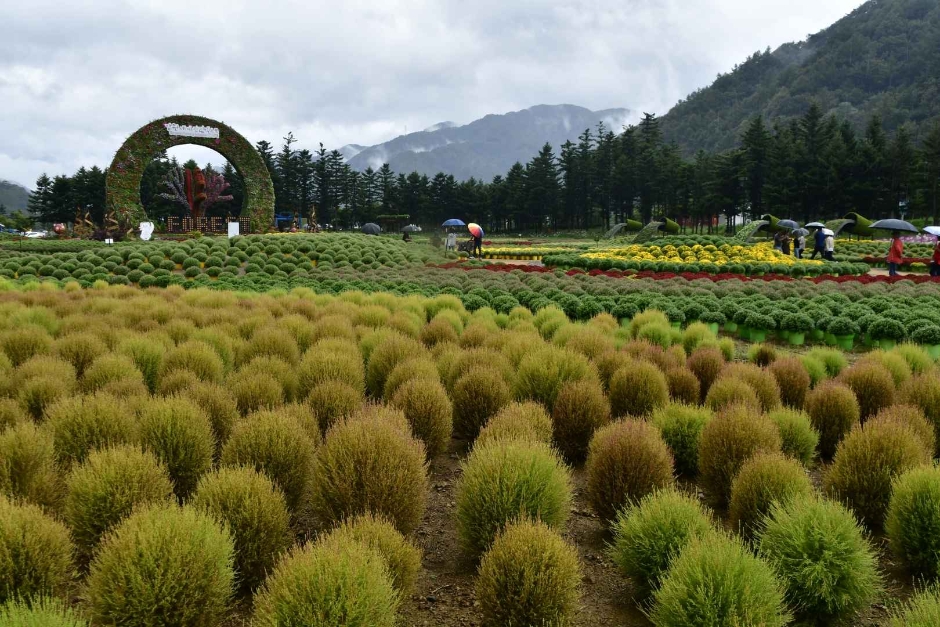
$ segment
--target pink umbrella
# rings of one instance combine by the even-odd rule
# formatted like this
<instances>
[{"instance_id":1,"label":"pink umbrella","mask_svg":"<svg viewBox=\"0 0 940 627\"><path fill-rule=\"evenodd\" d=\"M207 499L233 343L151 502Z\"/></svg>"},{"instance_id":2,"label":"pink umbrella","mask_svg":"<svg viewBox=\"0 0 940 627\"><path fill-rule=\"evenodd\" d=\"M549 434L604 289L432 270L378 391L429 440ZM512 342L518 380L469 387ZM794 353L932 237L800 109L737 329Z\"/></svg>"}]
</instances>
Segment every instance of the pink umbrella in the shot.
<instances>
[{"instance_id":1,"label":"pink umbrella","mask_svg":"<svg viewBox=\"0 0 940 627\"><path fill-rule=\"evenodd\" d=\"M478 224L474 223L470 223L467 227L470 233L475 237L483 238L484 232L482 228Z\"/></svg>"}]
</instances>

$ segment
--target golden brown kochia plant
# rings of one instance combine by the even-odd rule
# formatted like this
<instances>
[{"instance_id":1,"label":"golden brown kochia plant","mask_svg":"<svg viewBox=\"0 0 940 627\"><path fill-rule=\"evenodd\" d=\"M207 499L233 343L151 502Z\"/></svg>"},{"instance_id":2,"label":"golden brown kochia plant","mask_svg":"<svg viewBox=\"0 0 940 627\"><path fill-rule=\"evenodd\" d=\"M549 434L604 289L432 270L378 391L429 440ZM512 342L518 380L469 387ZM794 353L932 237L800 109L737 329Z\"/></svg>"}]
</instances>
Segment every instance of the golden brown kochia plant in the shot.
<instances>
[{"instance_id":1,"label":"golden brown kochia plant","mask_svg":"<svg viewBox=\"0 0 940 627\"><path fill-rule=\"evenodd\" d=\"M813 486L803 466L798 462L779 453L762 453L752 457L745 462L733 480L729 508L729 520L733 529L737 530L745 539L751 539L760 527L763 517L767 515L775 503L783 503L797 496L812 495Z\"/></svg>"},{"instance_id":2,"label":"golden brown kochia plant","mask_svg":"<svg viewBox=\"0 0 940 627\"><path fill-rule=\"evenodd\" d=\"M861 412L856 396L848 386L834 381L826 381L809 393L806 403L806 408L813 426L819 434L819 444L820 456L827 460L832 458L838 445L849 431L859 423Z\"/></svg>"},{"instance_id":3,"label":"golden brown kochia plant","mask_svg":"<svg viewBox=\"0 0 940 627\"><path fill-rule=\"evenodd\" d=\"M758 453L780 452L782 444L777 427L770 419L746 405L732 405L719 413L704 426L699 443L699 467L700 483L712 504L723 509L728 503L733 479L747 460Z\"/></svg>"},{"instance_id":4,"label":"golden brown kochia plant","mask_svg":"<svg viewBox=\"0 0 940 627\"><path fill-rule=\"evenodd\" d=\"M331 524L352 516L368 512L387 517L401 533L410 533L419 525L425 509L427 496L427 477L424 445L409 434L408 429L377 412L371 415L355 416L335 424L327 434L323 444L316 457L312 483L313 488L312 503L314 512L323 523Z\"/></svg>"},{"instance_id":5,"label":"golden brown kochia plant","mask_svg":"<svg viewBox=\"0 0 940 627\"><path fill-rule=\"evenodd\" d=\"M657 409L666 405L669 401L669 390L666 378L660 369L651 363L636 361L618 370L610 380L609 396L612 416L618 418L629 416L647 416Z\"/></svg>"},{"instance_id":6,"label":"golden brown kochia plant","mask_svg":"<svg viewBox=\"0 0 940 627\"><path fill-rule=\"evenodd\" d=\"M475 447L482 446L491 441L516 439L529 442L539 442L550 445L552 438L552 419L548 415L543 406L538 403L528 401L521 403L513 402L504 407L486 423L474 443Z\"/></svg>"},{"instance_id":7,"label":"golden brown kochia plant","mask_svg":"<svg viewBox=\"0 0 940 627\"><path fill-rule=\"evenodd\" d=\"M619 510L636 502L655 490L671 486L674 482L674 463L672 454L662 438L660 431L650 423L636 420L626 420L612 423L596 431L589 447L586 465L587 482L586 491L588 500L593 510L605 521L613 521Z\"/></svg>"},{"instance_id":8,"label":"golden brown kochia plant","mask_svg":"<svg viewBox=\"0 0 940 627\"><path fill-rule=\"evenodd\" d=\"M592 379L567 383L563 386L557 397L552 415L553 440L556 447L570 462L580 462L586 457L589 444L596 430L610 422L610 405L600 384Z\"/></svg>"}]
</instances>

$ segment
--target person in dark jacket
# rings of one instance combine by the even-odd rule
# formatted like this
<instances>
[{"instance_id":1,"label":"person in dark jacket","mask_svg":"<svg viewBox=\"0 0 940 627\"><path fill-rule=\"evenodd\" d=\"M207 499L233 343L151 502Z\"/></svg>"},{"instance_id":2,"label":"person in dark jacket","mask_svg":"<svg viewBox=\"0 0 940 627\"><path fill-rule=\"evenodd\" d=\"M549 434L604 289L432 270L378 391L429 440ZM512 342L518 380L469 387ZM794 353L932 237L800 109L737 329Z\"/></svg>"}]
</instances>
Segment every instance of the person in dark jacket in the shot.
<instances>
[{"instance_id":1,"label":"person in dark jacket","mask_svg":"<svg viewBox=\"0 0 940 627\"><path fill-rule=\"evenodd\" d=\"M810 258L811 259L815 259L817 254L818 254L825 258L825 244L826 236L821 228L817 228L814 234L814 250Z\"/></svg>"}]
</instances>

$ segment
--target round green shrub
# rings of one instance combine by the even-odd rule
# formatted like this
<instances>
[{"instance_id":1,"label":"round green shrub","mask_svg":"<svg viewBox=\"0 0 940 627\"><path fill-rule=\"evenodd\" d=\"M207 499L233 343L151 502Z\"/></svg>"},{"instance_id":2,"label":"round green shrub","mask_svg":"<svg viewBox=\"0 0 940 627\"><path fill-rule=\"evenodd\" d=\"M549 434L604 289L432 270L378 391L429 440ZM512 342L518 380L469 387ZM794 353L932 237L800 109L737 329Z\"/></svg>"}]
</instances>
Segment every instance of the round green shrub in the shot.
<instances>
[{"instance_id":1,"label":"round green shrub","mask_svg":"<svg viewBox=\"0 0 940 627\"><path fill-rule=\"evenodd\" d=\"M215 441L207 414L191 402L182 398L152 399L141 407L139 413L139 439L144 449L154 454L166 467L173 482L174 492L182 499L190 494L201 476L210 470L215 450Z\"/></svg>"},{"instance_id":2,"label":"round green shrub","mask_svg":"<svg viewBox=\"0 0 940 627\"><path fill-rule=\"evenodd\" d=\"M263 372L256 372L249 370L242 370L232 374L227 378L225 386L233 392L239 412L243 415L262 409L273 409L284 402L284 392L281 384L273 375Z\"/></svg>"},{"instance_id":3,"label":"round green shrub","mask_svg":"<svg viewBox=\"0 0 940 627\"><path fill-rule=\"evenodd\" d=\"M0 495L0 556L4 556L0 563L0 604L15 599L27 600L43 594L63 594L73 577L72 548L67 528L46 514L37 506L25 503L17 504Z\"/></svg>"},{"instance_id":4,"label":"round green shrub","mask_svg":"<svg viewBox=\"0 0 940 627\"><path fill-rule=\"evenodd\" d=\"M782 453L798 461L805 467L809 467L813 464L820 438L819 434L813 427L809 415L804 412L787 409L781 409L768 413L767 417L776 424L782 440Z\"/></svg>"},{"instance_id":5,"label":"round green shrub","mask_svg":"<svg viewBox=\"0 0 940 627\"><path fill-rule=\"evenodd\" d=\"M670 397L673 402L696 405L700 402L701 396L701 385L698 379L688 368L682 367L675 367L665 371Z\"/></svg>"},{"instance_id":6,"label":"round green shrub","mask_svg":"<svg viewBox=\"0 0 940 627\"><path fill-rule=\"evenodd\" d=\"M224 445L230 436L235 423L239 417L237 402L233 394L219 384L195 382L182 392L182 396L189 400L205 412L209 419L215 439L217 449Z\"/></svg>"},{"instance_id":7,"label":"round green shrub","mask_svg":"<svg viewBox=\"0 0 940 627\"><path fill-rule=\"evenodd\" d=\"M445 451L450 442L453 429L453 406L443 386L436 380L424 380L416 378L399 385L391 400L391 405L402 411L410 424L413 434L424 443L428 460Z\"/></svg>"},{"instance_id":8,"label":"round green shrub","mask_svg":"<svg viewBox=\"0 0 940 627\"><path fill-rule=\"evenodd\" d=\"M432 384L440 383L440 375L436 365L430 357L422 356L400 362L392 371L386 380L382 395L384 399L389 400L393 398L398 388L404 384L413 380L418 380Z\"/></svg>"},{"instance_id":9,"label":"round green shrub","mask_svg":"<svg viewBox=\"0 0 940 627\"><path fill-rule=\"evenodd\" d=\"M523 521L509 523L481 559L476 585L476 592L483 615L483 625L495 627L509 625L568 625L577 610L581 577L577 551L563 540L558 533L541 522Z\"/></svg>"},{"instance_id":10,"label":"round green shrub","mask_svg":"<svg viewBox=\"0 0 940 627\"><path fill-rule=\"evenodd\" d=\"M759 528L765 515L769 513L773 504L777 502L785 502L794 497L813 494L813 487L805 470L798 462L779 453L761 453L750 458L744 463L732 482L729 509L729 520L733 529L737 530L744 538L751 539Z\"/></svg>"},{"instance_id":11,"label":"round green shrub","mask_svg":"<svg viewBox=\"0 0 940 627\"><path fill-rule=\"evenodd\" d=\"M158 393L162 396L170 396L183 393L190 387L199 382L189 370L174 370L161 377L158 387Z\"/></svg>"},{"instance_id":12,"label":"round green shrub","mask_svg":"<svg viewBox=\"0 0 940 627\"><path fill-rule=\"evenodd\" d=\"M908 343L897 346L894 352L905 360L913 375L919 375L930 372L935 366L935 361L925 349L915 344ZM940 327L936 328L940 331Z\"/></svg>"},{"instance_id":13,"label":"round green shrub","mask_svg":"<svg viewBox=\"0 0 940 627\"><path fill-rule=\"evenodd\" d=\"M15 400L6 398L0 398L0 433L8 427L12 427L20 423L28 421L30 419L28 415Z\"/></svg>"},{"instance_id":14,"label":"round green shrub","mask_svg":"<svg viewBox=\"0 0 940 627\"><path fill-rule=\"evenodd\" d=\"M655 593L650 618L655 627L708 627L722 625L781 627L790 622L785 608L781 585L768 565L752 554L739 542L715 533L692 541L675 559Z\"/></svg>"},{"instance_id":15,"label":"round green shrub","mask_svg":"<svg viewBox=\"0 0 940 627\"><path fill-rule=\"evenodd\" d=\"M423 354L424 348L420 343L413 339L397 333L392 333L376 345L369 356L366 372L366 387L370 394L376 397L380 397L384 389L385 381L397 364L416 355Z\"/></svg>"},{"instance_id":16,"label":"round green shrub","mask_svg":"<svg viewBox=\"0 0 940 627\"><path fill-rule=\"evenodd\" d=\"M611 378L609 394L612 415L616 418L631 416L641 417L650 415L655 409L665 406L669 401L669 392L668 383L662 371L652 364L644 362L634 362L618 370Z\"/></svg>"},{"instance_id":17,"label":"round green shrub","mask_svg":"<svg viewBox=\"0 0 940 627\"><path fill-rule=\"evenodd\" d=\"M409 533L417 527L421 520L426 506L427 480L424 445L412 437L405 418L398 412L398 418L387 418L383 413L365 411L335 425L329 430L316 458L312 482L313 490L312 501L315 513L324 523L333 523L367 512L387 517L401 533Z\"/></svg>"},{"instance_id":18,"label":"round green shrub","mask_svg":"<svg viewBox=\"0 0 940 627\"><path fill-rule=\"evenodd\" d=\"M919 375L915 375L901 386L897 398L898 402L919 407L934 428L935 433L940 439L940 378L934 373L926 373Z\"/></svg>"},{"instance_id":19,"label":"round green shrub","mask_svg":"<svg viewBox=\"0 0 940 627\"><path fill-rule=\"evenodd\" d=\"M504 378L498 371L481 364L464 374L455 384L451 396L454 409L454 432L468 439L474 439L489 419L510 402L511 398L510 389Z\"/></svg>"},{"instance_id":20,"label":"round green shrub","mask_svg":"<svg viewBox=\"0 0 940 627\"><path fill-rule=\"evenodd\" d=\"M673 485L673 475L674 463L672 455L662 438L660 432L650 423L634 420L615 422L596 431L589 447L585 470L587 476L586 497L595 513L605 521L613 521L620 509L639 500L655 490Z\"/></svg>"},{"instance_id":21,"label":"round green shrub","mask_svg":"<svg viewBox=\"0 0 940 627\"><path fill-rule=\"evenodd\" d=\"M290 518L283 494L270 479L249 467L229 468L225 467L202 477L190 502L195 508L203 510L225 524L232 535L235 549L234 562L236 576L239 586L246 592L252 591L262 583L267 573L271 571L279 558L291 545Z\"/></svg>"},{"instance_id":22,"label":"round green shrub","mask_svg":"<svg viewBox=\"0 0 940 627\"><path fill-rule=\"evenodd\" d=\"M170 501L173 495L172 485L167 471L153 455L129 446L93 451L81 465L73 469L66 482L66 495L63 508L63 518L70 528L80 563L86 565L104 534L131 513L134 508L144 504Z\"/></svg>"},{"instance_id":23,"label":"round green shrub","mask_svg":"<svg viewBox=\"0 0 940 627\"><path fill-rule=\"evenodd\" d=\"M675 461L675 468L678 473L687 477L694 477L698 472L698 455L699 443L702 431L707 423L712 419L713 415L710 409L677 403L672 403L664 407L656 410L650 418L650 422L660 430L664 441L671 451Z\"/></svg>"},{"instance_id":24,"label":"round green shrub","mask_svg":"<svg viewBox=\"0 0 940 627\"><path fill-rule=\"evenodd\" d=\"M929 423L920 409L914 405L893 405L880 411L875 417L871 418L868 422L879 421L893 422L904 425L912 429L926 449L930 452L931 458L936 448L936 438L933 426Z\"/></svg>"},{"instance_id":25,"label":"round green shrub","mask_svg":"<svg viewBox=\"0 0 940 627\"><path fill-rule=\"evenodd\" d=\"M520 516L543 522L553 529L562 529L567 519L571 501L571 484L566 467L556 453L545 444L518 440L494 440L481 446L476 446L463 464L463 473L458 483L456 501L458 534L466 552L474 558L485 551L507 524Z\"/></svg>"},{"instance_id":26,"label":"round green shrub","mask_svg":"<svg viewBox=\"0 0 940 627\"><path fill-rule=\"evenodd\" d=\"M733 479L747 460L757 454L777 452L781 450L781 439L775 424L768 418L746 405L731 405L706 424L702 431L699 444L699 465L700 483L711 502L720 508L725 506L730 498Z\"/></svg>"},{"instance_id":27,"label":"round green shrub","mask_svg":"<svg viewBox=\"0 0 940 627\"><path fill-rule=\"evenodd\" d=\"M934 581L940 574L940 468L924 466L907 471L894 481L885 526L892 552L898 561L914 574Z\"/></svg>"},{"instance_id":28,"label":"round green shrub","mask_svg":"<svg viewBox=\"0 0 940 627\"><path fill-rule=\"evenodd\" d=\"M550 444L552 439L552 419L548 415L543 406L531 401L520 403L514 402L507 405L488 421L474 442L474 446L482 446L493 441L508 439L518 439L523 441Z\"/></svg>"},{"instance_id":29,"label":"round green shrub","mask_svg":"<svg viewBox=\"0 0 940 627\"><path fill-rule=\"evenodd\" d=\"M895 389L895 383L889 371L879 364L871 362L858 363L843 371L839 377L839 381L850 388L856 397L860 411L860 419L864 421L894 403Z\"/></svg>"},{"instance_id":30,"label":"round green shrub","mask_svg":"<svg viewBox=\"0 0 940 627\"><path fill-rule=\"evenodd\" d=\"M318 350L314 349L307 352L301 361L298 371L301 389L309 390L316 386L329 381L337 381L355 388L360 391L364 390L365 373L361 356L357 350L353 350L343 353L325 350Z\"/></svg>"},{"instance_id":31,"label":"round green shrub","mask_svg":"<svg viewBox=\"0 0 940 627\"><path fill-rule=\"evenodd\" d=\"M245 466L252 468L264 474L283 492L288 509L295 515L299 514L309 495L316 445L300 422L283 411L264 411L249 416L236 423L228 440L221 450L220 466L234 468Z\"/></svg>"},{"instance_id":32,"label":"round green shrub","mask_svg":"<svg viewBox=\"0 0 940 627\"><path fill-rule=\"evenodd\" d=\"M0 484L0 494L27 501L48 508L53 508L57 503L59 497L60 479L56 468L53 435L47 429L41 429L31 422L23 422L0 433Z\"/></svg>"},{"instance_id":33,"label":"round green shrub","mask_svg":"<svg viewBox=\"0 0 940 627\"><path fill-rule=\"evenodd\" d=\"M553 409L556 397L565 383L597 378L597 371L585 356L571 351L549 346L533 348L519 363L513 389L515 399L521 401L530 400L542 403L550 413Z\"/></svg>"},{"instance_id":34,"label":"round green shrub","mask_svg":"<svg viewBox=\"0 0 940 627\"><path fill-rule=\"evenodd\" d=\"M761 343L752 345L748 350L748 360L759 367L766 367L773 363L777 358L776 350L773 346Z\"/></svg>"},{"instance_id":35,"label":"round green shrub","mask_svg":"<svg viewBox=\"0 0 940 627\"><path fill-rule=\"evenodd\" d=\"M819 449L821 457L827 460L832 458L838 445L849 431L860 422L860 409L857 398L850 388L838 382L827 381L812 391L807 397L806 408L814 429L819 433Z\"/></svg>"},{"instance_id":36,"label":"round green shrub","mask_svg":"<svg viewBox=\"0 0 940 627\"><path fill-rule=\"evenodd\" d=\"M697 499L674 490L669 489L654 492L646 496L635 505L621 509L612 528L613 540L609 551L611 559L623 574L633 581L641 597L646 597L659 587L661 580L672 562L693 539L703 537L713 528L709 515Z\"/></svg>"},{"instance_id":37,"label":"round green shrub","mask_svg":"<svg viewBox=\"0 0 940 627\"><path fill-rule=\"evenodd\" d=\"M705 405L713 411L720 411L727 407L734 405L744 405L751 408L756 412L760 412L760 402L752 387L745 382L736 378L728 377L721 377L711 386L705 400Z\"/></svg>"},{"instance_id":38,"label":"round green shrub","mask_svg":"<svg viewBox=\"0 0 940 627\"><path fill-rule=\"evenodd\" d=\"M136 419L130 407L112 396L104 394L72 397L58 401L47 410L46 425L53 435L57 463L66 469L77 463L83 462L87 455L95 449L129 443L135 440L137 430Z\"/></svg>"},{"instance_id":39,"label":"round green shrub","mask_svg":"<svg viewBox=\"0 0 940 627\"><path fill-rule=\"evenodd\" d=\"M803 364L798 358L779 359L769 366L769 370L776 380L780 390L781 400L786 407L801 410L804 406L806 396L810 388L811 382L810 376Z\"/></svg>"},{"instance_id":40,"label":"round green shrub","mask_svg":"<svg viewBox=\"0 0 940 627\"><path fill-rule=\"evenodd\" d=\"M553 428L553 443L569 462L579 462L586 457L589 444L596 430L607 424L610 419L610 405L599 382L593 379L565 383L556 398L551 421Z\"/></svg>"},{"instance_id":41,"label":"round green shrub","mask_svg":"<svg viewBox=\"0 0 940 627\"><path fill-rule=\"evenodd\" d=\"M169 616L178 625L218 625L228 606L234 583L232 538L225 526L195 508L169 504L147 506L136 511L104 538L91 566L85 594L94 624L146 625L163 624Z\"/></svg>"},{"instance_id":42,"label":"round green shrub","mask_svg":"<svg viewBox=\"0 0 940 627\"><path fill-rule=\"evenodd\" d=\"M87 367L79 386L87 395L103 389L109 384L120 381L134 381L144 383L144 378L141 372L137 369L134 360L124 355L110 353L99 356Z\"/></svg>"},{"instance_id":43,"label":"round green shrub","mask_svg":"<svg viewBox=\"0 0 940 627\"><path fill-rule=\"evenodd\" d=\"M81 616L66 605L62 600L44 596L38 596L30 601L12 600L0 606L0 623L6 627L88 627L88 623Z\"/></svg>"},{"instance_id":44,"label":"round green shrub","mask_svg":"<svg viewBox=\"0 0 940 627\"><path fill-rule=\"evenodd\" d=\"M168 373L178 370L184 370L190 372L193 377L201 381L218 383L222 381L225 368L223 361L212 347L205 342L192 340L180 344L165 354L161 364L160 376L165 377Z\"/></svg>"},{"instance_id":45,"label":"round green shrub","mask_svg":"<svg viewBox=\"0 0 940 627\"><path fill-rule=\"evenodd\" d=\"M823 363L829 377L836 377L847 367L848 361L842 351L836 349L817 347L808 352L808 356L812 357Z\"/></svg>"},{"instance_id":46,"label":"round green shrub","mask_svg":"<svg viewBox=\"0 0 940 627\"><path fill-rule=\"evenodd\" d=\"M687 361L687 366L700 381L702 398L706 396L712 385L717 379L726 363L724 355L719 349L701 347L692 352Z\"/></svg>"},{"instance_id":47,"label":"round green shrub","mask_svg":"<svg viewBox=\"0 0 940 627\"><path fill-rule=\"evenodd\" d=\"M394 587L402 598L407 598L413 589L421 567L422 551L405 537L385 518L367 513L347 520L331 531L326 541L357 541L377 551L383 558L388 568Z\"/></svg>"},{"instance_id":48,"label":"round green shrub","mask_svg":"<svg viewBox=\"0 0 940 627\"><path fill-rule=\"evenodd\" d=\"M909 364L901 355L896 352L888 352L881 350L876 350L868 353L861 358L855 365L866 364L875 364L882 367L889 372L896 387L901 387L905 382L911 378L912 372Z\"/></svg>"},{"instance_id":49,"label":"round green shrub","mask_svg":"<svg viewBox=\"0 0 940 627\"><path fill-rule=\"evenodd\" d=\"M758 397L762 411L769 412L779 407L781 403L781 392L774 376L768 371L748 363L731 363L724 368L718 380L728 378L740 381L750 386Z\"/></svg>"},{"instance_id":50,"label":"round green shrub","mask_svg":"<svg viewBox=\"0 0 940 627\"><path fill-rule=\"evenodd\" d=\"M328 381L311 388L307 396L307 403L316 417L320 427L321 433L325 433L335 422L344 417L350 416L361 408L364 402L362 389L337 381Z\"/></svg>"},{"instance_id":51,"label":"round green shrub","mask_svg":"<svg viewBox=\"0 0 940 627\"><path fill-rule=\"evenodd\" d=\"M255 598L252 625L259 627L282 627L286 625L303 625L309 627L333 627L337 625L352 627L393 627L397 624L396 613L400 598L394 587L387 565L381 554L361 542L344 539L334 539L326 542L310 543L293 550L279 562Z\"/></svg>"},{"instance_id":52,"label":"round green shrub","mask_svg":"<svg viewBox=\"0 0 940 627\"><path fill-rule=\"evenodd\" d=\"M930 461L931 456L910 426L890 421L870 421L848 433L838 448L832 464L824 477L824 486L827 493L852 509L862 522L872 530L881 529L888 508L893 480L908 470Z\"/></svg>"},{"instance_id":53,"label":"round green shrub","mask_svg":"<svg viewBox=\"0 0 940 627\"><path fill-rule=\"evenodd\" d=\"M769 564L784 585L786 598L790 605L799 611L800 617L823 624L830 624L853 615L856 611L867 608L875 599L880 589L880 580L876 555L854 517L840 504L807 494L774 506L757 538L760 556Z\"/></svg>"},{"instance_id":54,"label":"round green shrub","mask_svg":"<svg viewBox=\"0 0 940 627\"><path fill-rule=\"evenodd\" d=\"M892 614L890 627L932 627L940 623L940 589L933 587L916 595L906 604Z\"/></svg>"}]
</instances>

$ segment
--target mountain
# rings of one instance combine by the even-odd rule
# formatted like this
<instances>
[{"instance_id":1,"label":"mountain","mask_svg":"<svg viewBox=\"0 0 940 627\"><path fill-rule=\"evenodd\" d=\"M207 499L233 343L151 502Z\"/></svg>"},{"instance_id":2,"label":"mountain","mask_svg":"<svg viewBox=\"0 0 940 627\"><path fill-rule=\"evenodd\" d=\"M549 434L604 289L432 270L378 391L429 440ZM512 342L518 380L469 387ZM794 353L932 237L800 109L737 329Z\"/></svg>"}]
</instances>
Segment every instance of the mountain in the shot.
<instances>
[{"instance_id":1,"label":"mountain","mask_svg":"<svg viewBox=\"0 0 940 627\"><path fill-rule=\"evenodd\" d=\"M7 211L22 211L26 209L29 195L29 191L18 184L8 181L0 179L0 204L6 207Z\"/></svg>"},{"instance_id":2,"label":"mountain","mask_svg":"<svg viewBox=\"0 0 940 627\"><path fill-rule=\"evenodd\" d=\"M759 114L772 121L801 116L815 100L826 113L832 113L862 129L873 115L880 114L888 131L908 122L916 136L940 118L940 3L936 0L870 0L836 23L802 42L786 44L775 50L756 53L729 73L721 76L709 87L696 91L660 119L665 140L677 142L687 155L702 150L710 151L727 149L736 145L748 121Z\"/></svg>"},{"instance_id":3,"label":"mountain","mask_svg":"<svg viewBox=\"0 0 940 627\"><path fill-rule=\"evenodd\" d=\"M624 124L636 120L634 115L629 109L613 109L594 111L571 105L539 105L524 110L500 115L489 115L460 127L452 122L443 122L420 132L410 133L372 147L346 146L339 150L346 156L351 167L361 171L369 167L378 170L386 161L394 172L408 173L415 171L432 176L438 172L451 174L460 181L475 177L489 182L497 174L504 175L515 162L529 162L547 141L557 148L568 140L574 141L586 129L593 129L602 121L610 131L619 132Z\"/></svg>"}]
</instances>

